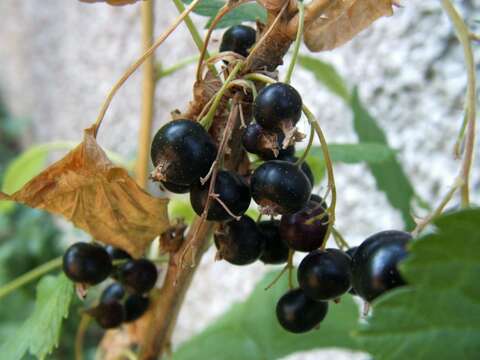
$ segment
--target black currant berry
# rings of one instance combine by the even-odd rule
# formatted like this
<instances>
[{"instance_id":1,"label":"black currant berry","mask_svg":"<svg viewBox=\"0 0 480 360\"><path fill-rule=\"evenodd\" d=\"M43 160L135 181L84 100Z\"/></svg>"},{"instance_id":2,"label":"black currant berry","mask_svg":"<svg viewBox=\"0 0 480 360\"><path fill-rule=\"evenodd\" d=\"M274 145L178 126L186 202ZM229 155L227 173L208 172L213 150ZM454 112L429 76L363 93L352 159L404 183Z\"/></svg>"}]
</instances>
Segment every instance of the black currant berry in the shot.
<instances>
[{"instance_id":1,"label":"black currant berry","mask_svg":"<svg viewBox=\"0 0 480 360\"><path fill-rule=\"evenodd\" d=\"M409 233L394 230L380 232L373 235L366 239L357 249L352 259L352 281L353 287L357 294L367 301L370 302L385 292L391 289L405 284L398 270L398 263L406 257L408 253L406 248L412 237Z\"/></svg>"},{"instance_id":2,"label":"black currant berry","mask_svg":"<svg viewBox=\"0 0 480 360\"><path fill-rule=\"evenodd\" d=\"M105 249L110 256L112 260L129 260L133 258L125 251L119 248L112 246L113 245L109 245L105 247Z\"/></svg>"},{"instance_id":3,"label":"black currant berry","mask_svg":"<svg viewBox=\"0 0 480 360\"><path fill-rule=\"evenodd\" d=\"M280 227L280 231L282 239L291 249L303 252L309 252L318 249L326 241L325 237L328 227L329 217L324 206L324 202L318 202L310 200L304 208L296 213L283 215L281 219Z\"/></svg>"},{"instance_id":4,"label":"black currant berry","mask_svg":"<svg viewBox=\"0 0 480 360\"><path fill-rule=\"evenodd\" d=\"M242 177L236 173L231 171L219 171L216 176L214 192L219 198L234 215L240 216L247 210L250 204L251 200L250 190L248 185ZM199 181L192 185L190 193L190 200L193 210L199 215L203 214L208 197L210 185L210 181L202 185ZM207 220L214 221L222 221L230 219L232 217L221 204L216 200L212 198L207 215Z\"/></svg>"},{"instance_id":5,"label":"black currant berry","mask_svg":"<svg viewBox=\"0 0 480 360\"><path fill-rule=\"evenodd\" d=\"M231 51L241 55L247 57L249 52L248 51L254 44L256 40L256 31L252 28L247 26L241 25L237 25L229 28L223 35L220 46L220 52Z\"/></svg>"},{"instance_id":6,"label":"black currant berry","mask_svg":"<svg viewBox=\"0 0 480 360\"><path fill-rule=\"evenodd\" d=\"M271 220L267 221L262 221L258 223L258 227L264 238L265 242L265 249L260 259L263 263L268 264L278 264L285 263L288 259L289 249L285 243L281 240L280 235L279 228L280 222L277 220Z\"/></svg>"},{"instance_id":7,"label":"black currant berry","mask_svg":"<svg viewBox=\"0 0 480 360\"><path fill-rule=\"evenodd\" d=\"M260 91L255 99L253 107L254 109L254 116L258 124L264 128L270 130L279 129L284 131L293 128L300 118L302 111L302 100L300 95L295 88L287 84L278 82L267 86Z\"/></svg>"},{"instance_id":8,"label":"black currant berry","mask_svg":"<svg viewBox=\"0 0 480 360\"><path fill-rule=\"evenodd\" d=\"M310 201L316 202L317 203L325 209L329 208L328 207L328 206L322 197L316 194L311 194Z\"/></svg>"},{"instance_id":9,"label":"black currant berry","mask_svg":"<svg viewBox=\"0 0 480 360\"><path fill-rule=\"evenodd\" d=\"M211 137L205 129L197 122L189 120L176 120L168 123L158 130L153 140L151 150L151 155L155 169L152 175L153 179L157 181L164 181L178 185L187 186L197 181L208 173L212 164L216 157L217 148Z\"/></svg>"},{"instance_id":10,"label":"black currant berry","mask_svg":"<svg viewBox=\"0 0 480 360\"><path fill-rule=\"evenodd\" d=\"M323 301L315 301L306 296L302 289L297 288L289 291L280 298L276 307L276 312L277 318L281 326L286 330L293 333L303 333L311 330L317 326L326 316L328 309L328 303Z\"/></svg>"},{"instance_id":11,"label":"black currant berry","mask_svg":"<svg viewBox=\"0 0 480 360\"><path fill-rule=\"evenodd\" d=\"M140 318L147 310L150 302L148 297L137 294L132 294L126 299L125 304L125 322L131 322L136 320Z\"/></svg>"},{"instance_id":12,"label":"black currant berry","mask_svg":"<svg viewBox=\"0 0 480 360\"><path fill-rule=\"evenodd\" d=\"M312 188L309 180L299 167L294 164L284 161L275 160L266 162L256 169L251 178L251 190L253 199L259 204L265 214L286 214L293 213L302 209L308 202Z\"/></svg>"},{"instance_id":13,"label":"black currant berry","mask_svg":"<svg viewBox=\"0 0 480 360\"><path fill-rule=\"evenodd\" d=\"M351 286L351 270L350 265L351 259L348 255L341 251L336 249L328 249L323 251L319 250L310 253L303 259L299 266L297 276L299 284L307 296L315 300L330 300L338 298L349 290Z\"/></svg>"},{"instance_id":14,"label":"black currant berry","mask_svg":"<svg viewBox=\"0 0 480 360\"><path fill-rule=\"evenodd\" d=\"M177 194L184 194L189 192L190 190L190 186L188 185L179 185L174 183L163 181L162 180L161 185L166 191L168 191Z\"/></svg>"},{"instance_id":15,"label":"black currant berry","mask_svg":"<svg viewBox=\"0 0 480 360\"><path fill-rule=\"evenodd\" d=\"M109 329L118 327L124 322L125 318L125 314L124 307L118 302L110 302L108 303L101 303L92 309L88 310L88 313L95 319L99 326L105 329Z\"/></svg>"},{"instance_id":16,"label":"black currant berry","mask_svg":"<svg viewBox=\"0 0 480 360\"><path fill-rule=\"evenodd\" d=\"M312 186L313 187L315 183L314 175L311 169L311 168L305 160L301 165L301 168L309 180ZM279 160L287 161L292 163L296 163L298 159L297 157L290 155L284 155L286 156L279 155Z\"/></svg>"},{"instance_id":17,"label":"black currant berry","mask_svg":"<svg viewBox=\"0 0 480 360\"><path fill-rule=\"evenodd\" d=\"M351 247L353 248L349 248L345 253L349 256L350 256L351 260L350 262L352 262L353 257L358 247ZM354 290L353 285L348 292L352 295L357 295L356 291Z\"/></svg>"},{"instance_id":18,"label":"black currant berry","mask_svg":"<svg viewBox=\"0 0 480 360\"><path fill-rule=\"evenodd\" d=\"M125 290L123 286L121 284L117 283L113 283L104 289L101 295L100 300L101 303L105 303L118 302L122 301L125 295Z\"/></svg>"},{"instance_id":19,"label":"black currant berry","mask_svg":"<svg viewBox=\"0 0 480 360\"><path fill-rule=\"evenodd\" d=\"M247 152L258 155L262 160L272 160L293 155L295 151L295 147L292 144L285 149L283 149L283 141L286 136L282 133L268 131L264 129L257 123L250 123L245 130L243 134L242 141L244 147Z\"/></svg>"},{"instance_id":20,"label":"black currant berry","mask_svg":"<svg viewBox=\"0 0 480 360\"><path fill-rule=\"evenodd\" d=\"M158 274L155 264L147 259L139 259L137 260L130 260L121 267L119 276L122 283L130 290L140 294L149 292L154 286L157 280Z\"/></svg>"},{"instance_id":21,"label":"black currant berry","mask_svg":"<svg viewBox=\"0 0 480 360\"><path fill-rule=\"evenodd\" d=\"M214 236L215 244L218 250L217 256L235 265L246 265L254 262L262 255L265 245L263 237L255 222L249 217L245 215L238 221L232 220L222 225L219 231L216 232Z\"/></svg>"},{"instance_id":22,"label":"black currant berry","mask_svg":"<svg viewBox=\"0 0 480 360\"><path fill-rule=\"evenodd\" d=\"M75 282L83 283L91 285L95 285L106 279L110 274L112 270L112 264L110 256L103 247L87 243L76 243L68 248L63 257L63 270L68 278Z\"/></svg>"}]
</instances>

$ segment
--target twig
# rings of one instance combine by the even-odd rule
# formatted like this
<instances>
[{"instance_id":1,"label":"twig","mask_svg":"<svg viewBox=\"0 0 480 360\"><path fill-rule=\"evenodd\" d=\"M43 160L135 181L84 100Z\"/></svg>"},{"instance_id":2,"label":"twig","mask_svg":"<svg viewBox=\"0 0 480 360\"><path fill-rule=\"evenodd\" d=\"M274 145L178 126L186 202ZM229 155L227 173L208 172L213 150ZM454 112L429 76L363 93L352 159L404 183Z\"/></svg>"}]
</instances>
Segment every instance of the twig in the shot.
<instances>
[{"instance_id":1,"label":"twig","mask_svg":"<svg viewBox=\"0 0 480 360\"><path fill-rule=\"evenodd\" d=\"M470 202L469 196L470 178L470 174L473 161L475 142L476 120L476 74L474 58L471 43L471 33L463 20L453 5L450 0L442 0L442 5L453 25L458 38L463 48L467 71L468 81L466 99L466 115L468 120L464 158L461 172L461 176L463 180L463 184L461 190L462 207L468 207Z\"/></svg>"},{"instance_id":2,"label":"twig","mask_svg":"<svg viewBox=\"0 0 480 360\"><path fill-rule=\"evenodd\" d=\"M193 0L191 4L187 7L183 13L179 15L171 25L143 55L132 64L122 76L114 85L108 94L102 106L95 123L95 130L94 135L96 137L105 115L113 98L117 92L131 75L142 65L145 60L149 58L152 54L173 32L184 19L198 4L202 0Z\"/></svg>"},{"instance_id":3,"label":"twig","mask_svg":"<svg viewBox=\"0 0 480 360\"><path fill-rule=\"evenodd\" d=\"M293 53L291 61L289 65L285 79L285 83L289 84L291 82L291 78L296 64L302 39L304 28L304 23L305 7L302 1L297 2L298 8L298 17L299 21L297 33L294 45Z\"/></svg>"},{"instance_id":4,"label":"twig","mask_svg":"<svg viewBox=\"0 0 480 360\"><path fill-rule=\"evenodd\" d=\"M137 182L142 188L146 188L148 181L148 170L153 116L155 88L156 87L155 76L154 58L151 56L145 60L143 67L141 117L139 137L138 148L138 156L136 166L136 178ZM153 30L154 24L153 1L146 1L141 3L142 41L142 50L147 51L153 45Z\"/></svg>"}]
</instances>

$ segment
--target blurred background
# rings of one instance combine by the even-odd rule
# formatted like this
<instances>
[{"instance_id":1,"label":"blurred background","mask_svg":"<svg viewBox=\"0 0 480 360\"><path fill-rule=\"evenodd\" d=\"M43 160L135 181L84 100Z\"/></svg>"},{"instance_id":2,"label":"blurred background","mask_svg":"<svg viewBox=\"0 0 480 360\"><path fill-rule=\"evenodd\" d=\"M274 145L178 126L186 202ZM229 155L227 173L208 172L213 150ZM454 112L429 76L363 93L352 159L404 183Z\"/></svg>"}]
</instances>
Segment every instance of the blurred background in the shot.
<instances>
[{"instance_id":1,"label":"blurred background","mask_svg":"<svg viewBox=\"0 0 480 360\"><path fill-rule=\"evenodd\" d=\"M141 52L141 30L139 6L112 7L104 4L87 4L72 0L14 1L0 1L0 180L4 179L7 167L20 154L33 146L55 142L42 161L33 165L42 167L63 155L70 146L81 141L83 130L94 122L102 102L112 85ZM448 190L457 175L459 163L453 156L453 148L463 117L466 76L462 52L451 26L436 0L404 1L392 17L381 19L348 44L332 52L311 54L303 47L301 53L332 64L350 89L357 87L362 103L385 133L416 193L413 208L417 216L425 215L424 203L435 205ZM17 206L12 209L0 209L0 285L5 283L28 270L62 253L68 243L87 238L84 234L58 219L41 212ZM211 248L201 263L181 313L173 339L175 347L203 329L214 319L228 309L233 302L245 299L268 268L260 263L245 267L234 267L224 262L214 262L214 252ZM335 167L338 195L337 227L351 245L357 244L374 232L387 229L404 229L402 215L390 205L385 193L379 190L367 164L336 163ZM141 90L141 73L137 71L114 98L99 135L99 143L129 164L135 160L140 116ZM298 66L292 82L319 119L330 143L355 143L359 140L352 124L352 111L344 101L330 92L308 69ZM195 68L192 64L159 81L156 89L154 130L170 119L170 110L185 108L191 97ZM31 311L35 294L33 285L0 300L0 338L18 327ZM181 26L155 53L156 60L164 69L197 53L196 49L185 26ZM59 350L51 358L66 359L70 357L80 306L78 301L65 326ZM169 0L155 1L155 34L159 35L176 16L177 11ZM367 356L331 349L290 355L287 359L363 359ZM480 0L455 1L470 27L478 32L480 17ZM472 199L480 203L480 178L477 157L472 174ZM94 345L102 333L95 328L89 334L88 346ZM221 29L213 33L212 50L216 50L222 33ZM206 19L193 15L195 22L203 29ZM21 180L15 180L8 190L14 190ZM480 48L476 44L476 59L480 59ZM180 199L176 211L183 212ZM326 191L320 184L319 192Z\"/></svg>"}]
</instances>

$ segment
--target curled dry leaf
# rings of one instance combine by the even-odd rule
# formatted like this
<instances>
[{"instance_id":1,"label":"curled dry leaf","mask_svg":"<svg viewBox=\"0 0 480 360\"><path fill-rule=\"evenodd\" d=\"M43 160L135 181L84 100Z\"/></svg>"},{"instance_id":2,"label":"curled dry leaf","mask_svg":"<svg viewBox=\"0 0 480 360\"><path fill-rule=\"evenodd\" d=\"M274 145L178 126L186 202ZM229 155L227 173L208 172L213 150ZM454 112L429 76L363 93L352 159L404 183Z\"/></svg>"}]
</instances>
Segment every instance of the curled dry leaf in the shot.
<instances>
[{"instance_id":1,"label":"curled dry leaf","mask_svg":"<svg viewBox=\"0 0 480 360\"><path fill-rule=\"evenodd\" d=\"M62 159L53 164L26 184L22 189L11 195L0 193L0 200L11 200L35 208L43 209L54 214L62 215L76 226L88 232L96 240L122 248L135 256L140 256L152 240L168 228L167 199L154 198L140 188L124 169L112 164L93 136L93 128L85 130L84 141Z\"/></svg>"},{"instance_id":2,"label":"curled dry leaf","mask_svg":"<svg viewBox=\"0 0 480 360\"><path fill-rule=\"evenodd\" d=\"M319 51L330 50L340 46L352 39L357 34L366 28L377 19L383 16L389 16L393 14L393 0L334 0L324 13L306 27L304 35L305 44L312 51Z\"/></svg>"},{"instance_id":3,"label":"curled dry leaf","mask_svg":"<svg viewBox=\"0 0 480 360\"><path fill-rule=\"evenodd\" d=\"M122 5L132 4L139 1L144 1L142 0L80 0L81 2L92 3L101 2L105 2L111 5L117 6Z\"/></svg>"}]
</instances>

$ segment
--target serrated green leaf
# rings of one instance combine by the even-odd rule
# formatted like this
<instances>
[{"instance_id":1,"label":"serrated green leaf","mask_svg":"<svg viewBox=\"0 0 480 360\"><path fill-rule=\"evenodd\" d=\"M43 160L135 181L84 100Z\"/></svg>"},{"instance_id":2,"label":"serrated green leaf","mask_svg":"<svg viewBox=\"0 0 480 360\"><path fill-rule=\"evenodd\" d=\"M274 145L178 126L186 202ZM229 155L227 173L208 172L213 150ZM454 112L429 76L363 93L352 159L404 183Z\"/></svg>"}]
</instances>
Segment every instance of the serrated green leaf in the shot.
<instances>
[{"instance_id":1,"label":"serrated green leaf","mask_svg":"<svg viewBox=\"0 0 480 360\"><path fill-rule=\"evenodd\" d=\"M320 60L309 56L299 55L298 60L300 65L307 70L313 73L313 74L317 80L325 85L329 90L337 95L347 102L349 101L350 97L350 91L345 83L343 79L338 73L334 67L330 64Z\"/></svg>"},{"instance_id":2,"label":"serrated green leaf","mask_svg":"<svg viewBox=\"0 0 480 360\"><path fill-rule=\"evenodd\" d=\"M412 244L410 255L401 266L401 270L410 285L393 291L380 298L374 305L373 315L360 329L356 335L362 347L378 360L429 359L454 359L471 360L480 358L480 288L478 284L478 274L480 274L480 209L470 209L442 217L435 222L436 231L421 238Z\"/></svg>"},{"instance_id":3,"label":"serrated green leaf","mask_svg":"<svg viewBox=\"0 0 480 360\"><path fill-rule=\"evenodd\" d=\"M272 289L265 291L265 287L272 281L277 273L270 273L258 283L254 291L246 301L235 305L214 323L201 333L180 346L177 352L173 355L174 360L206 359L253 360L278 359L295 352L324 347L334 347L356 349L356 345L349 334L358 319L358 309L350 296L344 296L340 304L331 304L326 318L321 324L319 329L303 334L297 335L289 333L282 329L276 320L275 309L276 303L281 296L288 288L288 280L285 275Z\"/></svg>"},{"instance_id":4,"label":"serrated green leaf","mask_svg":"<svg viewBox=\"0 0 480 360\"><path fill-rule=\"evenodd\" d=\"M415 192L401 165L395 157L379 164L369 164L370 169L376 181L378 189L384 192L390 204L401 212L406 228L411 230L415 225L411 213L411 203L415 196ZM375 119L367 111L359 98L358 91L355 89L352 96L351 105L354 116L354 128L359 138L360 142L372 142L388 146L388 141L383 131L378 125Z\"/></svg>"},{"instance_id":5,"label":"serrated green leaf","mask_svg":"<svg viewBox=\"0 0 480 360\"><path fill-rule=\"evenodd\" d=\"M37 293L35 309L31 316L26 320L19 330L12 334L0 348L0 353L3 358L11 360L21 360L27 351L38 358L43 359L58 345L63 318L67 317L73 293L73 283L66 278L64 274L56 276L44 276L37 287Z\"/></svg>"}]
</instances>

